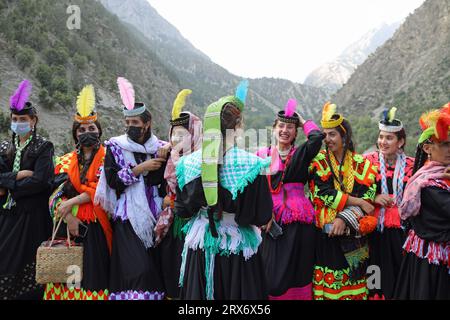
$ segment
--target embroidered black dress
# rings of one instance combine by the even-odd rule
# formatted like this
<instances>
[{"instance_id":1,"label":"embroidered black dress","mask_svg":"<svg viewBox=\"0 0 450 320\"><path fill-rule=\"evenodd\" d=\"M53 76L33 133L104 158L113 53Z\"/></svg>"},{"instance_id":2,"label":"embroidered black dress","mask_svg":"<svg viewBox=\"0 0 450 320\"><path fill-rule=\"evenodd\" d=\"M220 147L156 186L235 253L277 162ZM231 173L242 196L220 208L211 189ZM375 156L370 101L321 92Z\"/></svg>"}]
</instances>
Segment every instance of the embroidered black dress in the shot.
<instances>
[{"instance_id":1,"label":"embroidered black dress","mask_svg":"<svg viewBox=\"0 0 450 320\"><path fill-rule=\"evenodd\" d=\"M408 219L412 226L404 246L405 252L399 272L394 297L395 299L404 300L450 300L450 264L449 264L450 252L450 182L448 181L440 187L434 186L422 189L421 194L421 207L418 216Z\"/></svg>"},{"instance_id":2,"label":"embroidered black dress","mask_svg":"<svg viewBox=\"0 0 450 320\"><path fill-rule=\"evenodd\" d=\"M159 300L164 298L164 288L160 263L160 259L159 248L152 248L146 249L144 245L137 235L128 219L116 218L112 223L113 233L110 280L110 300ZM115 190L118 199L127 187L117 174L122 169L117 163L112 152L110 147L108 147L105 159L104 168L106 177L109 187ZM148 173L144 180L146 188L153 186L159 186L159 195L164 196L165 189L164 176L165 165L156 171ZM137 164L145 162L147 154L133 153Z\"/></svg>"},{"instance_id":3,"label":"embroidered black dress","mask_svg":"<svg viewBox=\"0 0 450 320\"><path fill-rule=\"evenodd\" d=\"M308 170L310 163L320 150L324 136L319 130L309 132L308 141L298 148L292 151L292 157L287 168L284 168L285 162L276 174L272 175L270 180L273 191L282 184L279 192L272 194L274 205L275 220L283 227L283 235L275 240L269 235L263 232L263 241L261 247L271 298L283 300L312 300L312 282L315 258L315 245L318 231L314 224L315 212L309 198L306 197L304 188L308 180Z\"/></svg>"},{"instance_id":4,"label":"embroidered black dress","mask_svg":"<svg viewBox=\"0 0 450 320\"><path fill-rule=\"evenodd\" d=\"M19 299L37 299L43 297L43 286L37 285L35 281L35 266L36 252L41 243L49 239L52 229L52 223L49 212L48 201L51 191L54 172L53 155L54 151L53 144L44 138L37 135L22 152L20 170L28 170L33 171L33 176L17 181L16 178L17 174L12 172L15 153L15 148L11 142L3 142L0 148L0 188L5 189L7 193L0 198L0 300ZM3 208L8 196L8 189L16 204L9 210Z\"/></svg>"}]
</instances>

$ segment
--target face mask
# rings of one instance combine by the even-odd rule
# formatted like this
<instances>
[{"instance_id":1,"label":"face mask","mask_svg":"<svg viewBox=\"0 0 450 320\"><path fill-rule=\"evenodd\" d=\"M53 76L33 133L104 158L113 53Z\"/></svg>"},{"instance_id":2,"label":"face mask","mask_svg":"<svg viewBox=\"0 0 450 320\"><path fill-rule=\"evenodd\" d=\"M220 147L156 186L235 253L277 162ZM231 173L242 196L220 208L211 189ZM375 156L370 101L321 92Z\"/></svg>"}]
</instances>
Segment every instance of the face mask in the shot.
<instances>
[{"instance_id":1,"label":"face mask","mask_svg":"<svg viewBox=\"0 0 450 320\"><path fill-rule=\"evenodd\" d=\"M139 143L140 138L142 137L142 133L143 129L142 127L138 127L130 126L129 128L128 126L127 133L128 137L133 141L137 143Z\"/></svg>"},{"instance_id":2,"label":"face mask","mask_svg":"<svg viewBox=\"0 0 450 320\"><path fill-rule=\"evenodd\" d=\"M31 130L30 124L27 122L12 122L11 125L11 130L16 134L21 137L27 135Z\"/></svg>"},{"instance_id":3,"label":"face mask","mask_svg":"<svg viewBox=\"0 0 450 320\"><path fill-rule=\"evenodd\" d=\"M86 147L91 147L99 143L99 134L90 132L91 133L85 133L79 136L79 142L81 146Z\"/></svg>"}]
</instances>

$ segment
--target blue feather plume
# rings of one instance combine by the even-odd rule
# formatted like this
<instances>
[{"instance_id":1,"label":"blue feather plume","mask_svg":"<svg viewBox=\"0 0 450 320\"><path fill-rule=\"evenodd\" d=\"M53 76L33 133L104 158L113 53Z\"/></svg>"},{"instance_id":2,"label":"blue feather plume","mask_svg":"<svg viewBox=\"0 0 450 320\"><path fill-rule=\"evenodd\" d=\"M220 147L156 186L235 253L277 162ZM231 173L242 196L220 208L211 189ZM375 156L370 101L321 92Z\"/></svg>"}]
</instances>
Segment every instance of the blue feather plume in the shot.
<instances>
[{"instance_id":1,"label":"blue feather plume","mask_svg":"<svg viewBox=\"0 0 450 320\"><path fill-rule=\"evenodd\" d=\"M245 80L241 81L236 90L236 92L235 96L239 99L245 104L247 96L249 83L248 80Z\"/></svg>"},{"instance_id":2,"label":"blue feather plume","mask_svg":"<svg viewBox=\"0 0 450 320\"><path fill-rule=\"evenodd\" d=\"M388 121L388 116L389 110L387 109L386 108L383 112L383 119L384 121Z\"/></svg>"}]
</instances>

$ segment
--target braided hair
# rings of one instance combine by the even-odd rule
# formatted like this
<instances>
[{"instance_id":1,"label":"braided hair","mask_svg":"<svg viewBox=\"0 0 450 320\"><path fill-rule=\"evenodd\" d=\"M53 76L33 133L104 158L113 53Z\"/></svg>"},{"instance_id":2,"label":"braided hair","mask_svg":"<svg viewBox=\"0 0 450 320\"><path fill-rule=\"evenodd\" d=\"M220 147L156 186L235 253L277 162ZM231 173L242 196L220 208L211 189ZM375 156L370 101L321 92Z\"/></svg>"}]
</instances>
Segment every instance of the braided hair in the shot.
<instances>
[{"instance_id":1,"label":"braided hair","mask_svg":"<svg viewBox=\"0 0 450 320\"><path fill-rule=\"evenodd\" d=\"M432 142L429 140L427 140L421 144L418 144L417 147L415 156L415 160L413 170L413 175L421 168L423 167L425 163L428 159L428 154L423 150L423 146L426 144L428 144Z\"/></svg>"}]
</instances>

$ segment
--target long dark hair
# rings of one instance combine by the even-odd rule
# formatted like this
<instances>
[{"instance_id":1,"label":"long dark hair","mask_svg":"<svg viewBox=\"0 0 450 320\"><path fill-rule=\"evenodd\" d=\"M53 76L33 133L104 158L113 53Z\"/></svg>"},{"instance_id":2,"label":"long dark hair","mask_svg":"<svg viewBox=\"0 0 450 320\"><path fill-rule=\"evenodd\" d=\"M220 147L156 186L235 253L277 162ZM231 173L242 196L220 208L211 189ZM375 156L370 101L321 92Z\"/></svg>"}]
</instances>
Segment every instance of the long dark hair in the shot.
<instances>
[{"instance_id":1,"label":"long dark hair","mask_svg":"<svg viewBox=\"0 0 450 320\"><path fill-rule=\"evenodd\" d=\"M231 103L227 103L223 108L221 114L221 132L223 137L227 136L226 135L227 130L234 129L240 124L242 123L243 119L242 113L241 112L235 105Z\"/></svg>"},{"instance_id":2,"label":"long dark hair","mask_svg":"<svg viewBox=\"0 0 450 320\"><path fill-rule=\"evenodd\" d=\"M416 149L415 160L413 170L413 175L424 166L425 163L428 159L428 154L423 150L423 146L426 144L430 144L431 142L429 139L421 144L418 144Z\"/></svg>"},{"instance_id":3,"label":"long dark hair","mask_svg":"<svg viewBox=\"0 0 450 320\"><path fill-rule=\"evenodd\" d=\"M147 110L145 112L140 115L139 114L139 118L144 122L142 123L146 124L152 121L152 117L151 113ZM143 138L144 143L152 136L152 132L151 127L145 132L144 136L144 140Z\"/></svg>"}]
</instances>

